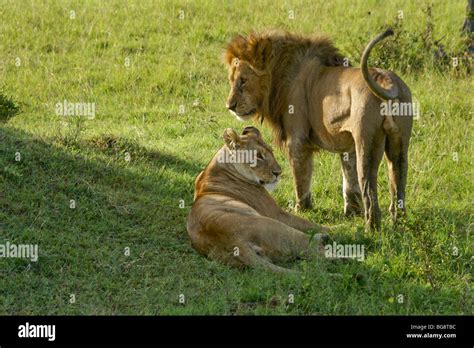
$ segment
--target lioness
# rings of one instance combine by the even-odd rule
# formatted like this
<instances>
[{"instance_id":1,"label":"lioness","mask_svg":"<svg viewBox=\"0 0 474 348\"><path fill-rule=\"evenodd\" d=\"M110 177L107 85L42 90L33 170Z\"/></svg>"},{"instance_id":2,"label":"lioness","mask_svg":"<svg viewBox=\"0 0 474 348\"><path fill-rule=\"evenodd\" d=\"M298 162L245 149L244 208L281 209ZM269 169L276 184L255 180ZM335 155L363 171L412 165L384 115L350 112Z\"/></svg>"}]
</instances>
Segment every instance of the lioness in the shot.
<instances>
[{"instance_id":1,"label":"lioness","mask_svg":"<svg viewBox=\"0 0 474 348\"><path fill-rule=\"evenodd\" d=\"M261 266L276 271L290 271L273 263L278 260L298 257L301 253L314 254L323 253L323 243L327 238L327 234L315 234L314 242L310 243L310 236L301 231L315 229L321 232L327 231L326 227L316 225L309 221L286 212L280 208L265 188L272 189L279 180L282 171L269 146L265 144L258 129L247 126L240 137L233 129L226 129L224 133L225 144L215 155L203 171L196 177L194 200L187 222L187 230L194 248L202 254L212 259L234 266ZM246 156L236 157L237 152Z\"/></svg>"},{"instance_id":2,"label":"lioness","mask_svg":"<svg viewBox=\"0 0 474 348\"><path fill-rule=\"evenodd\" d=\"M275 32L253 33L247 36L237 36L228 43L223 55L229 71L228 77L231 87L226 106L238 119L245 120L258 116L272 127L277 144L287 150L293 175L297 201L296 208L311 208L310 186L313 167L312 157L315 150L324 149L341 154L343 181L344 213L348 215L361 212L360 200L361 196L365 210L366 226L372 229L380 227L380 212L377 195L377 173L382 156L385 152L389 170L391 199L390 211L395 221L398 212L405 212L405 192L408 163L408 149L412 126L412 117L381 116L382 102L389 100L411 104L411 93L405 83L392 72L379 69L368 69L367 60L370 52L375 44L394 32L388 30L370 42L363 54L361 68L346 67L342 56L327 38L309 38L285 32Z\"/></svg>"}]
</instances>

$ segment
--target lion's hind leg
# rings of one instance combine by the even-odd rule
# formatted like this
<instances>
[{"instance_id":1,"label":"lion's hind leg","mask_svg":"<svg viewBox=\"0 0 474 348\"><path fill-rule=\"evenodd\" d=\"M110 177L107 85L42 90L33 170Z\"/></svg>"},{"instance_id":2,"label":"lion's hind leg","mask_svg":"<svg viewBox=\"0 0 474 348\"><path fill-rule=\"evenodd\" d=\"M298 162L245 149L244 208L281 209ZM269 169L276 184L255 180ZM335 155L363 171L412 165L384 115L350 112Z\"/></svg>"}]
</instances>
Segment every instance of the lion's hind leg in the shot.
<instances>
[{"instance_id":1,"label":"lion's hind leg","mask_svg":"<svg viewBox=\"0 0 474 348\"><path fill-rule=\"evenodd\" d=\"M362 197L357 174L357 169L356 152L351 153L343 153L340 155L341 159L341 165L343 177L343 187L344 209L344 213L346 216L357 215L362 215Z\"/></svg>"},{"instance_id":2,"label":"lion's hind leg","mask_svg":"<svg viewBox=\"0 0 474 348\"><path fill-rule=\"evenodd\" d=\"M390 209L391 216L394 222L396 222L398 217L405 214L406 210L405 201L405 193L407 180L408 164L408 150L410 133L406 135L401 132L400 133L387 135L385 150L386 159L388 166L390 185L391 200Z\"/></svg>"},{"instance_id":3,"label":"lion's hind leg","mask_svg":"<svg viewBox=\"0 0 474 348\"><path fill-rule=\"evenodd\" d=\"M275 265L275 262L293 260L301 256L316 255L324 255L324 244L327 240L327 235L323 234L316 234L312 242L310 236L279 221L263 216L240 216L233 225L229 233L236 237L227 248L231 253L227 252L225 262L232 265L239 266L262 267L271 271L288 273L294 271Z\"/></svg>"},{"instance_id":4,"label":"lion's hind leg","mask_svg":"<svg viewBox=\"0 0 474 348\"><path fill-rule=\"evenodd\" d=\"M272 262L295 259L301 256L314 255L320 255L324 254L324 243L328 240L327 235L323 234L316 234L312 241L311 236L289 226L277 220L263 216L256 217L245 217L239 221L239 233L241 240L245 241L258 255Z\"/></svg>"},{"instance_id":5,"label":"lion's hind leg","mask_svg":"<svg viewBox=\"0 0 474 348\"><path fill-rule=\"evenodd\" d=\"M379 230L381 223L381 213L378 202L377 183L377 178L379 165L383 156L384 150L385 134L381 131L374 134L365 134L365 138L360 133L354 134L354 138L356 146L357 166L357 171L359 182L359 186L361 190L365 213L366 229L375 230Z\"/></svg>"},{"instance_id":6,"label":"lion's hind leg","mask_svg":"<svg viewBox=\"0 0 474 348\"><path fill-rule=\"evenodd\" d=\"M231 209L229 205L221 205L220 209L216 210L201 220L198 228L193 229L192 237L193 245L196 249L209 258L232 266L243 267L262 267L277 272L290 272L292 271L273 264L278 261L295 259L300 256L305 255L324 254L324 248L323 244L326 235L320 233L315 236L314 241L310 243L310 236L277 220L260 215L250 208ZM190 227L195 226L190 223Z\"/></svg>"},{"instance_id":7,"label":"lion's hind leg","mask_svg":"<svg viewBox=\"0 0 474 348\"><path fill-rule=\"evenodd\" d=\"M263 254L263 250L255 244L249 243L242 243L239 249L239 255L233 257L240 263L246 266L257 268L262 268L273 272L280 273L298 273L296 271L276 265L267 257Z\"/></svg>"},{"instance_id":8,"label":"lion's hind leg","mask_svg":"<svg viewBox=\"0 0 474 348\"><path fill-rule=\"evenodd\" d=\"M209 258L234 267L241 268L247 267L256 268L261 268L278 273L295 273L297 272L290 269L275 265L269 257L265 255L264 250L257 245L244 240L237 239L226 247L213 247L206 256Z\"/></svg>"}]
</instances>

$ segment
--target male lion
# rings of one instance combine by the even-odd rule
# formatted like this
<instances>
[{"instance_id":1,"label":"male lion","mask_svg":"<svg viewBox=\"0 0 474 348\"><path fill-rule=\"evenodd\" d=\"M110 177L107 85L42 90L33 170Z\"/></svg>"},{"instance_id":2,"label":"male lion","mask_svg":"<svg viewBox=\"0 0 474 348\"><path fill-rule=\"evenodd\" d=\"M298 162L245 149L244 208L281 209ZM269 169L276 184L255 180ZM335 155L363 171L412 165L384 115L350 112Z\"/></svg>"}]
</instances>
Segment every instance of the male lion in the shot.
<instances>
[{"instance_id":1,"label":"male lion","mask_svg":"<svg viewBox=\"0 0 474 348\"><path fill-rule=\"evenodd\" d=\"M343 181L344 213L348 215L360 212L360 199L361 195L365 211L366 227L380 229L380 211L377 195L377 173L382 156L385 152L389 170L391 199L390 211L395 221L398 212L405 212L405 192L408 163L408 149L412 126L412 117L381 116L381 103L390 100L397 102L411 103L411 93L405 83L392 72L379 69L367 69L367 59L373 46L386 37L394 33L389 29L369 43L362 56L361 68L346 67L339 51L325 38L308 38L290 33L273 31L236 37L229 42L224 53L224 59L228 66L231 89L226 106L238 119L247 120L255 116L268 123L273 130L277 144L287 150L293 175L297 201L296 208L311 208L310 184L313 166L312 158L313 152L323 149L341 154Z\"/></svg>"},{"instance_id":2,"label":"male lion","mask_svg":"<svg viewBox=\"0 0 474 348\"><path fill-rule=\"evenodd\" d=\"M215 155L203 171L196 178L193 206L187 219L187 230L194 248L202 254L212 259L234 266L261 266L274 271L291 271L272 263L279 260L298 257L302 254L324 254L323 242L329 237L325 234L315 234L314 243L310 243L311 237L301 231L310 230L328 231L326 227L318 226L307 220L288 213L281 209L267 191L275 186L279 180L281 169L274 157L271 149L264 142L258 129L247 126L240 137L233 129L226 129L224 133L225 144ZM246 155L247 161L237 160L236 152Z\"/></svg>"}]
</instances>

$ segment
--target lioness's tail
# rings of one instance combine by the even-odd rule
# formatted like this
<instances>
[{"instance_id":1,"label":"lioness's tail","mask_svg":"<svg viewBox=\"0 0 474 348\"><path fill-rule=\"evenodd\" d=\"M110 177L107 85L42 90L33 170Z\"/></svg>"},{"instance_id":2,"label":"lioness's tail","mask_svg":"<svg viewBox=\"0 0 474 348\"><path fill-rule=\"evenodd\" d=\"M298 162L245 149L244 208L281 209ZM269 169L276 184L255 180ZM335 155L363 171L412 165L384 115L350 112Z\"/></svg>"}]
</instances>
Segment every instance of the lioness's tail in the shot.
<instances>
[{"instance_id":1,"label":"lioness's tail","mask_svg":"<svg viewBox=\"0 0 474 348\"><path fill-rule=\"evenodd\" d=\"M361 68L364 79L372 93L379 98L385 101L392 100L397 100L399 96L397 88L390 89L386 89L379 85L378 85L369 72L368 67L368 58L371 51L374 46L385 38L394 34L392 29L387 29L385 32L378 35L368 44L364 51L362 55L361 62ZM394 133L399 131L398 127L395 123L391 115L386 115L383 124L383 128L386 133Z\"/></svg>"}]
</instances>

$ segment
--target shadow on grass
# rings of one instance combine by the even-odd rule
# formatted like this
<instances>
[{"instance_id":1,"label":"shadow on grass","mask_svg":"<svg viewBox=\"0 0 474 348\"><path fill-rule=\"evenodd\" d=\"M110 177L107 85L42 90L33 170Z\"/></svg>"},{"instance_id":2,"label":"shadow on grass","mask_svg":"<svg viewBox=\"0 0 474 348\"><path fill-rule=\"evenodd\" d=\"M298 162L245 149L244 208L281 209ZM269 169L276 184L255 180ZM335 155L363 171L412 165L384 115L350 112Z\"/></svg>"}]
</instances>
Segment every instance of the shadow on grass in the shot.
<instances>
[{"instance_id":1,"label":"shadow on grass","mask_svg":"<svg viewBox=\"0 0 474 348\"><path fill-rule=\"evenodd\" d=\"M29 202L39 200L44 204L35 208L49 208L44 213L51 214L70 212L69 201L74 198L77 206L95 204L95 215L107 211L117 218L126 217L128 222L132 221L145 227L150 224L145 218L162 219L166 217L147 215L152 211L167 207L170 215L184 217L186 209L179 209L179 203L182 198L188 208L192 202L194 177L202 170L201 166L164 153L143 148L125 139L116 138L113 145L97 146L96 139L76 146L67 148L50 144L27 133L7 128L0 128L0 172L3 185L3 196L10 199L4 201L4 212L16 213L24 210L18 207L24 206L26 211ZM144 216L139 215L139 209L127 211L126 206L144 202L143 210ZM123 159L123 152L128 152L132 158L130 163ZM29 199L24 203L22 193L29 193ZM9 210L16 205L19 210Z\"/></svg>"},{"instance_id":2,"label":"shadow on grass","mask_svg":"<svg viewBox=\"0 0 474 348\"><path fill-rule=\"evenodd\" d=\"M439 313L453 312L460 300L464 309L470 305L463 297L458 301L458 292L444 288L434 291L418 284L415 275L405 275L400 271L387 274L387 269L398 267L396 263L385 268L384 260L377 261L376 266L363 263L336 263L328 265L327 271L344 274L342 279L330 279L316 268L307 273L308 277L289 281L272 274L262 279L262 272L234 272L223 266L207 262L190 247L186 231L185 220L193 197L194 179L202 167L173 156L144 148L132 141L111 136L102 136L71 147L50 144L27 133L0 126L0 242L39 244L40 262L29 262L23 259L2 259L2 279L0 291L4 299L0 307L0 314L153 314L182 313L195 314L211 312L217 314L248 311L232 309L235 303L253 303L255 292L259 294L257 307L261 309L269 306L275 286L301 295L302 306L288 313L305 314L377 314L380 307L384 313L434 313L442 301L452 301ZM378 243L370 244L377 237L360 234L354 238L348 236L338 243L366 243L371 251L378 252ZM426 211L422 216L426 220L433 213L451 221L465 218L464 214ZM196 304L183 308L177 301L177 291L186 293ZM409 310L390 302L400 293L411 300ZM123 152L130 152L132 159L130 164L123 160ZM70 294L76 294L78 301L73 307L69 302ZM405 286L399 275L414 280ZM185 201L185 209L179 209L180 198ZM399 240L394 238L389 245L391 249ZM221 303L219 307L210 306L215 301ZM334 308L334 302L343 307ZM125 255L128 247L130 256ZM227 289L220 289L224 283Z\"/></svg>"},{"instance_id":3,"label":"shadow on grass","mask_svg":"<svg viewBox=\"0 0 474 348\"><path fill-rule=\"evenodd\" d=\"M130 152L132 159L129 164L119 156L114 148L104 150L87 144L67 148L48 143L28 133L0 126L0 242L39 244L40 262L31 263L23 259L3 259L2 271L8 280L0 286L0 292L10 295L10 307L0 311L7 314L33 313L46 314L47 309L57 314L58 303L50 295L65 287L71 292L84 292L89 287L105 288L114 293L123 284L131 281L140 284L145 274L155 278L166 275L166 282L174 282L170 278L177 275L175 270L170 272L167 266L198 258L188 241L185 220L192 202L194 177L203 169L197 165L169 155L135 146L119 146L120 151L124 149ZM106 307L107 299L102 298L103 305L87 313L109 313L110 309ZM30 296L31 286L40 289L34 296ZM124 248L129 248L131 257L124 256ZM185 208L179 208L180 200L184 200ZM119 307L134 300L123 300ZM97 294L98 300L108 294ZM60 313L69 312L61 307ZM62 303L67 306L67 300L63 298ZM140 285L146 289L150 284Z\"/></svg>"},{"instance_id":4,"label":"shadow on grass","mask_svg":"<svg viewBox=\"0 0 474 348\"><path fill-rule=\"evenodd\" d=\"M20 112L20 108L12 99L0 92L0 122L5 122L16 115Z\"/></svg>"}]
</instances>

